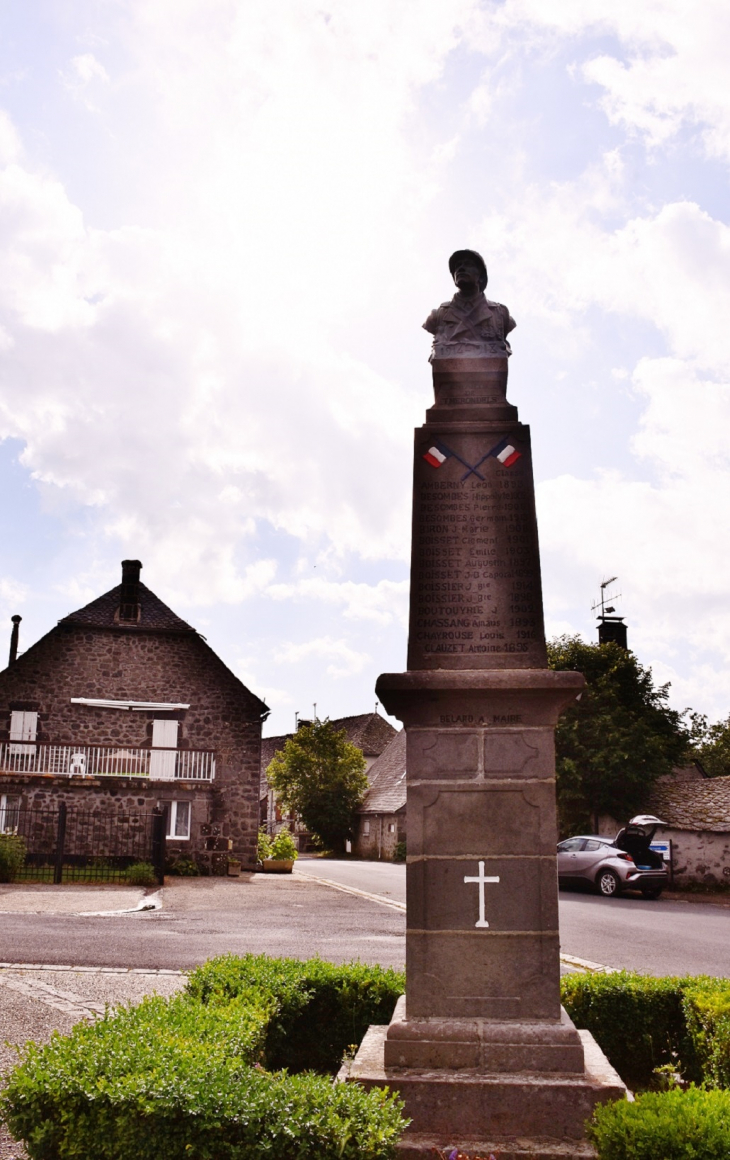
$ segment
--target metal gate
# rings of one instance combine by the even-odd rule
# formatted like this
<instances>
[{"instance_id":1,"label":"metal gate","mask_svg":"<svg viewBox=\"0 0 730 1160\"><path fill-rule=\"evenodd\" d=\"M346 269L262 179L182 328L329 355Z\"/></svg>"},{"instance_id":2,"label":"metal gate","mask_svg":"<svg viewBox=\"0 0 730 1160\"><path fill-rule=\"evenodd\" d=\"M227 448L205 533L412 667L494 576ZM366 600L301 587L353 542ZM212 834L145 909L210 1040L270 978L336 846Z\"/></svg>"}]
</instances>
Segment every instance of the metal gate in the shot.
<instances>
[{"instance_id":1,"label":"metal gate","mask_svg":"<svg viewBox=\"0 0 730 1160\"><path fill-rule=\"evenodd\" d=\"M152 864L158 882L162 885L165 860L167 809L156 809L149 812L121 810L115 813L98 809L76 809L61 802L57 807L25 809L11 806L5 810L0 833L19 836L25 856L24 864L13 877L15 881L60 883L101 882L125 882L130 865L142 862Z\"/></svg>"}]
</instances>

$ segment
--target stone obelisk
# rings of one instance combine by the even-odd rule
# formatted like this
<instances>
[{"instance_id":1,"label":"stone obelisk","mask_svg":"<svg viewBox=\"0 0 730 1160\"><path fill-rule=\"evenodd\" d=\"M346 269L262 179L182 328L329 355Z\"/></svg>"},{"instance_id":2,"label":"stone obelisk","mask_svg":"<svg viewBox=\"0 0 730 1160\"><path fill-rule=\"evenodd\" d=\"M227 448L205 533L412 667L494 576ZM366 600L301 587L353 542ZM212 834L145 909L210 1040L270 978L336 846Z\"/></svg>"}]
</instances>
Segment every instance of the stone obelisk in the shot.
<instances>
[{"instance_id":1,"label":"stone obelisk","mask_svg":"<svg viewBox=\"0 0 730 1160\"><path fill-rule=\"evenodd\" d=\"M412 1122L400 1148L405 1157L453 1147L476 1154L498 1151L500 1158L591 1155L582 1128L596 1101L619 1097L626 1091L587 1032L578 1032L560 1006L556 844L554 729L560 712L582 691L583 676L547 668L529 430L506 399L508 335L515 325L506 308L485 298L486 268L478 253L459 250L448 263L459 292L430 315L424 327L434 334L432 362L435 402L415 436L410 623L407 672L380 676L375 690L386 709L404 723L407 737L407 988L389 1028L370 1029L350 1072L350 1079L399 1089Z\"/></svg>"}]
</instances>

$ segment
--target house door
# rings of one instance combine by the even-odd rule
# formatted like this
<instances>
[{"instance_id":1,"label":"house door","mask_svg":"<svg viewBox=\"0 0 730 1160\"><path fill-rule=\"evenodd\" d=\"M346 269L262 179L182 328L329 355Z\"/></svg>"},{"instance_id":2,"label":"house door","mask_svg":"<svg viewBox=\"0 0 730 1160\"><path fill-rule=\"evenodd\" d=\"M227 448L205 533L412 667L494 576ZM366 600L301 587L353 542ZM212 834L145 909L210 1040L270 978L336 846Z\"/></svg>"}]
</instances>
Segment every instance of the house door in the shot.
<instances>
[{"instance_id":1,"label":"house door","mask_svg":"<svg viewBox=\"0 0 730 1160\"><path fill-rule=\"evenodd\" d=\"M173 780L175 776L177 753L172 751L177 749L179 721L174 720L153 720L152 749L150 757L150 778L160 780Z\"/></svg>"}]
</instances>

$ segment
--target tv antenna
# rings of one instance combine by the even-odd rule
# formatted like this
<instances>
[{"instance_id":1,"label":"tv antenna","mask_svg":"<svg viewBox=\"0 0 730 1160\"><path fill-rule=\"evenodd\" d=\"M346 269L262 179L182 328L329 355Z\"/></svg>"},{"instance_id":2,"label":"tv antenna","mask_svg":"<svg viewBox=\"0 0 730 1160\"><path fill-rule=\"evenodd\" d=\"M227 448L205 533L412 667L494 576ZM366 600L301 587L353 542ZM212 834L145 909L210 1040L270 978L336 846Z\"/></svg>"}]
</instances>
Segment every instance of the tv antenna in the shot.
<instances>
[{"instance_id":1,"label":"tv antenna","mask_svg":"<svg viewBox=\"0 0 730 1160\"><path fill-rule=\"evenodd\" d=\"M616 582L618 576L613 576L601 582L600 587L600 599L592 604L591 608L594 614L601 620L605 620L608 615L616 612L615 606L611 602L621 599L622 593L607 593L607 589ZM600 612L596 611L600 608Z\"/></svg>"}]
</instances>

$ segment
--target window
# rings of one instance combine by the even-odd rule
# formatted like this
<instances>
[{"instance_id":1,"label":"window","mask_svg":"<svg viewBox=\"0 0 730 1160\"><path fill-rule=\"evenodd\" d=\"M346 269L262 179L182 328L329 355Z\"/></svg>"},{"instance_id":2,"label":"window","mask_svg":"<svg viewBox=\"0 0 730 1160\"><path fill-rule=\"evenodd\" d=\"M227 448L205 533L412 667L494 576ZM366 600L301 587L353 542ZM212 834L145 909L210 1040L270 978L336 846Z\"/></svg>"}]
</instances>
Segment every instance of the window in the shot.
<instances>
[{"instance_id":1,"label":"window","mask_svg":"<svg viewBox=\"0 0 730 1160\"><path fill-rule=\"evenodd\" d=\"M166 838L174 840L189 839L190 835L191 809L191 803L187 801L168 800L159 802L162 807L168 807Z\"/></svg>"},{"instance_id":2,"label":"window","mask_svg":"<svg viewBox=\"0 0 730 1160\"><path fill-rule=\"evenodd\" d=\"M10 719L10 731L9 738L11 743L26 741L36 741L38 713L34 711L11 710ZM35 756L35 749L27 745L11 744L9 748L9 753L14 755L23 754L30 756Z\"/></svg>"},{"instance_id":3,"label":"window","mask_svg":"<svg viewBox=\"0 0 730 1160\"><path fill-rule=\"evenodd\" d=\"M561 842L558 846L558 851L562 853L565 852L575 852L581 850L583 847L583 843L584 839L580 838L572 838Z\"/></svg>"},{"instance_id":4,"label":"window","mask_svg":"<svg viewBox=\"0 0 730 1160\"><path fill-rule=\"evenodd\" d=\"M370 833L370 821L366 819L363 823L363 829L362 831L364 836L368 836Z\"/></svg>"},{"instance_id":5,"label":"window","mask_svg":"<svg viewBox=\"0 0 730 1160\"><path fill-rule=\"evenodd\" d=\"M388 826L388 832L390 833L394 833L395 831L395 824L391 822Z\"/></svg>"},{"instance_id":6,"label":"window","mask_svg":"<svg viewBox=\"0 0 730 1160\"><path fill-rule=\"evenodd\" d=\"M599 841L595 840L588 840L585 844L584 849L587 851L593 851L600 850L604 848L605 844Z\"/></svg>"},{"instance_id":7,"label":"window","mask_svg":"<svg viewBox=\"0 0 730 1160\"><path fill-rule=\"evenodd\" d=\"M0 833L14 832L18 829L20 808L20 795L0 794Z\"/></svg>"}]
</instances>

